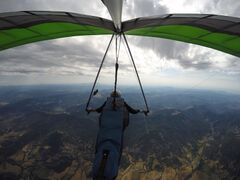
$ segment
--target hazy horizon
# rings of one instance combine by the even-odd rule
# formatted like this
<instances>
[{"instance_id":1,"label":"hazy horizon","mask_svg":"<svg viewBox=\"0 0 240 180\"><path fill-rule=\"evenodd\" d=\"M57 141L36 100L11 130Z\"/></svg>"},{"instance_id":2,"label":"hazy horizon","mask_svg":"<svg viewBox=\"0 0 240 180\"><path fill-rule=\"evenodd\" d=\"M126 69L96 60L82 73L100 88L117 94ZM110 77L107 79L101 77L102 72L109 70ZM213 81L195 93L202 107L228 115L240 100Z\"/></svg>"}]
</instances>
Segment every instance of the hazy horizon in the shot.
<instances>
[{"instance_id":1,"label":"hazy horizon","mask_svg":"<svg viewBox=\"0 0 240 180\"><path fill-rule=\"evenodd\" d=\"M201 92L218 93L222 93L240 95L240 91L234 91L222 89L216 89L202 88L197 86L187 87L173 86L155 85L143 85L143 90L147 93L152 91L152 90L156 91L169 90L179 91L180 93L191 92ZM91 83L77 83L53 84L48 83L50 84L45 83L47 84L18 84L4 85L0 85L0 90L3 88L16 88L21 87L25 89L29 89L34 88L34 89L41 88L45 88L43 89L54 87L59 87L74 88L74 90L82 90L82 88L90 93L93 84ZM126 91L133 90L137 92L135 93L141 94L140 87L137 85L122 85L117 87L117 90L124 93ZM95 88L95 90L97 89L101 91L107 91L111 92L114 89L113 84L97 84Z\"/></svg>"}]
</instances>

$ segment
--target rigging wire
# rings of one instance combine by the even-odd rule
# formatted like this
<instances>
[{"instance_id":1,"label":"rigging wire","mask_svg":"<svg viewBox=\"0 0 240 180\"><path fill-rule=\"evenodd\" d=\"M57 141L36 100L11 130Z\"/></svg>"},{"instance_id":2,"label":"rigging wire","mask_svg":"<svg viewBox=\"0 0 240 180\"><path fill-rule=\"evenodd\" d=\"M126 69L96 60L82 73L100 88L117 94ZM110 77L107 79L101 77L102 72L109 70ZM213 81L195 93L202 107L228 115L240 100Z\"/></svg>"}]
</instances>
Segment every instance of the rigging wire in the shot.
<instances>
[{"instance_id":1,"label":"rigging wire","mask_svg":"<svg viewBox=\"0 0 240 180\"><path fill-rule=\"evenodd\" d=\"M130 62L131 65L132 61L132 60L128 49L126 43L123 43L125 48L125 50ZM136 101L136 105L138 105L142 103L142 100L141 102L139 98L137 98ZM138 82L138 79L137 74L135 77L137 82ZM145 105L145 102L143 97L143 101L144 105ZM140 91L142 97L142 93L140 89ZM134 65L133 67L133 68L135 72ZM135 73L136 75L136 72Z\"/></svg>"},{"instance_id":2,"label":"rigging wire","mask_svg":"<svg viewBox=\"0 0 240 180\"><path fill-rule=\"evenodd\" d=\"M135 62L132 55L128 42L124 33L123 32L123 37L127 47L129 54L131 58L132 63L136 74L137 75L138 83L139 83L142 94L145 104L146 108L145 115L149 113L149 109L145 94L143 90L143 89L140 78L138 74L137 68L136 67Z\"/></svg>"},{"instance_id":3,"label":"rigging wire","mask_svg":"<svg viewBox=\"0 0 240 180\"><path fill-rule=\"evenodd\" d=\"M119 63L118 65L120 51L121 43L121 35L117 35L116 33L116 48L115 46L116 50L116 56L115 71L115 76L114 89L114 93L116 93L117 85L118 75ZM113 103L113 108L115 111L116 107L116 96L114 96ZM119 43L118 45L118 38L120 38Z\"/></svg>"},{"instance_id":4,"label":"rigging wire","mask_svg":"<svg viewBox=\"0 0 240 180\"><path fill-rule=\"evenodd\" d=\"M146 116L149 112L149 109L145 95L140 78L138 74L138 73L131 51L124 33L121 34L113 34L106 50L101 63L95 79L91 92L88 99L88 100L85 111L86 109L87 113L89 109L88 108L93 95L96 84L97 81L103 65L107 54L112 43L114 36L116 37L116 54L115 73L115 77L114 88L114 92L116 92L117 86L118 75L119 63L118 65L120 51L121 45L122 36L123 36L125 43L126 46L135 71L138 81L141 91L144 101L146 108L146 109L147 110L143 111ZM114 97L113 105L113 109L115 109L116 99L116 97Z\"/></svg>"},{"instance_id":5,"label":"rigging wire","mask_svg":"<svg viewBox=\"0 0 240 180\"><path fill-rule=\"evenodd\" d=\"M140 98L136 98L135 103L133 105L136 107L140 108L143 102L143 105L145 105L144 101L141 97L141 100ZM127 47L125 43L123 43L125 50L125 52L128 57L129 62L128 62L131 66L132 64L131 57L130 57ZM138 81L137 76L136 76L134 71L134 67L132 65L133 70L132 68L134 75L134 79L138 84ZM140 96L142 96L141 91L140 92ZM136 89L139 90L141 89Z\"/></svg>"},{"instance_id":6,"label":"rigging wire","mask_svg":"<svg viewBox=\"0 0 240 180\"><path fill-rule=\"evenodd\" d=\"M95 90L96 83L98 79L100 73L105 60L107 54L109 50L111 44L112 44L113 39L115 35L116 34L112 34L112 36L110 40L104 55L101 63L96 76L91 92L88 99L88 102L87 102L85 110L88 111L88 108L93 94L94 88Z\"/></svg>"},{"instance_id":7,"label":"rigging wire","mask_svg":"<svg viewBox=\"0 0 240 180\"><path fill-rule=\"evenodd\" d=\"M119 57L121 45L121 35L116 35L116 50L115 48L116 52L116 56L115 71L115 77L114 88L114 92L116 92L117 86L118 75L119 63L118 64L119 60ZM119 44L118 41L118 37L119 39Z\"/></svg>"}]
</instances>

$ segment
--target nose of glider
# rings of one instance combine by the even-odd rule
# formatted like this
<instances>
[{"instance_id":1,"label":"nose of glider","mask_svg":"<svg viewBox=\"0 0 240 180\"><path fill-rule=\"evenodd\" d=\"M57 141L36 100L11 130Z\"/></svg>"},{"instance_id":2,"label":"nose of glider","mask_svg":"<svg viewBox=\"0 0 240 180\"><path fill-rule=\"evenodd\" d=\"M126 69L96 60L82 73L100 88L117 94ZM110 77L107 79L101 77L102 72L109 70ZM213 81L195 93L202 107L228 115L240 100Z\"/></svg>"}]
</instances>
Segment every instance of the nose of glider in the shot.
<instances>
[{"instance_id":1,"label":"nose of glider","mask_svg":"<svg viewBox=\"0 0 240 180\"><path fill-rule=\"evenodd\" d=\"M102 1L107 8L111 16L114 23L116 29L121 30L122 14L122 12L123 0L102 0Z\"/></svg>"}]
</instances>

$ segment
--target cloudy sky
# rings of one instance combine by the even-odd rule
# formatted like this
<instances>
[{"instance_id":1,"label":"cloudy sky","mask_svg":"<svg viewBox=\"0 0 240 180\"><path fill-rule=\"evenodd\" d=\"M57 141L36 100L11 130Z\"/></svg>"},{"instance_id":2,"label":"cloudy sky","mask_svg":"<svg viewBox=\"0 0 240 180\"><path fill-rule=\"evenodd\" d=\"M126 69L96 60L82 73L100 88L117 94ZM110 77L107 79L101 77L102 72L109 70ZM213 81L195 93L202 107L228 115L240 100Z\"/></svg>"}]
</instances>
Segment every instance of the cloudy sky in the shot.
<instances>
[{"instance_id":1,"label":"cloudy sky","mask_svg":"<svg viewBox=\"0 0 240 180\"><path fill-rule=\"evenodd\" d=\"M128 37L129 43L139 71L142 81L144 85L156 85L223 90L238 92L240 93L240 59L236 57L211 49L195 45L168 40L153 38ZM0 52L0 85L29 84L42 84L83 83L88 83L93 81L100 62L108 43L110 36L94 36L88 37L77 37L65 38L30 44ZM136 17L156 15L171 13L198 13L217 14L240 17L240 1L236 0L178 0L174 1L166 0L124 0L123 13L123 20L131 19ZM0 0L0 12L28 10L44 10L67 11L110 18L106 9L100 0ZM122 44L120 56L120 83L125 84L137 84L136 78L128 55L125 46ZM114 47L109 52L99 83L113 83L114 69Z\"/></svg>"}]
</instances>

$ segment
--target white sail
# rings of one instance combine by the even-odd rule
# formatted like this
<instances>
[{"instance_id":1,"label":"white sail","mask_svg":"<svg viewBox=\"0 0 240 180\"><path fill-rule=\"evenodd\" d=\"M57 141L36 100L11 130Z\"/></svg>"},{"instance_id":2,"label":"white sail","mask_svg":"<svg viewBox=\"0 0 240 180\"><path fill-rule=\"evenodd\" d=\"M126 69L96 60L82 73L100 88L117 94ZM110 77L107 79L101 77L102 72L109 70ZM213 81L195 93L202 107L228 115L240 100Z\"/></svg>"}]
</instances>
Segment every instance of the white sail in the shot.
<instances>
[{"instance_id":1,"label":"white sail","mask_svg":"<svg viewBox=\"0 0 240 180\"><path fill-rule=\"evenodd\" d=\"M102 1L108 9L109 12L111 16L115 26L117 29L121 30L121 24L122 16L122 12L123 0L102 0Z\"/></svg>"}]
</instances>

